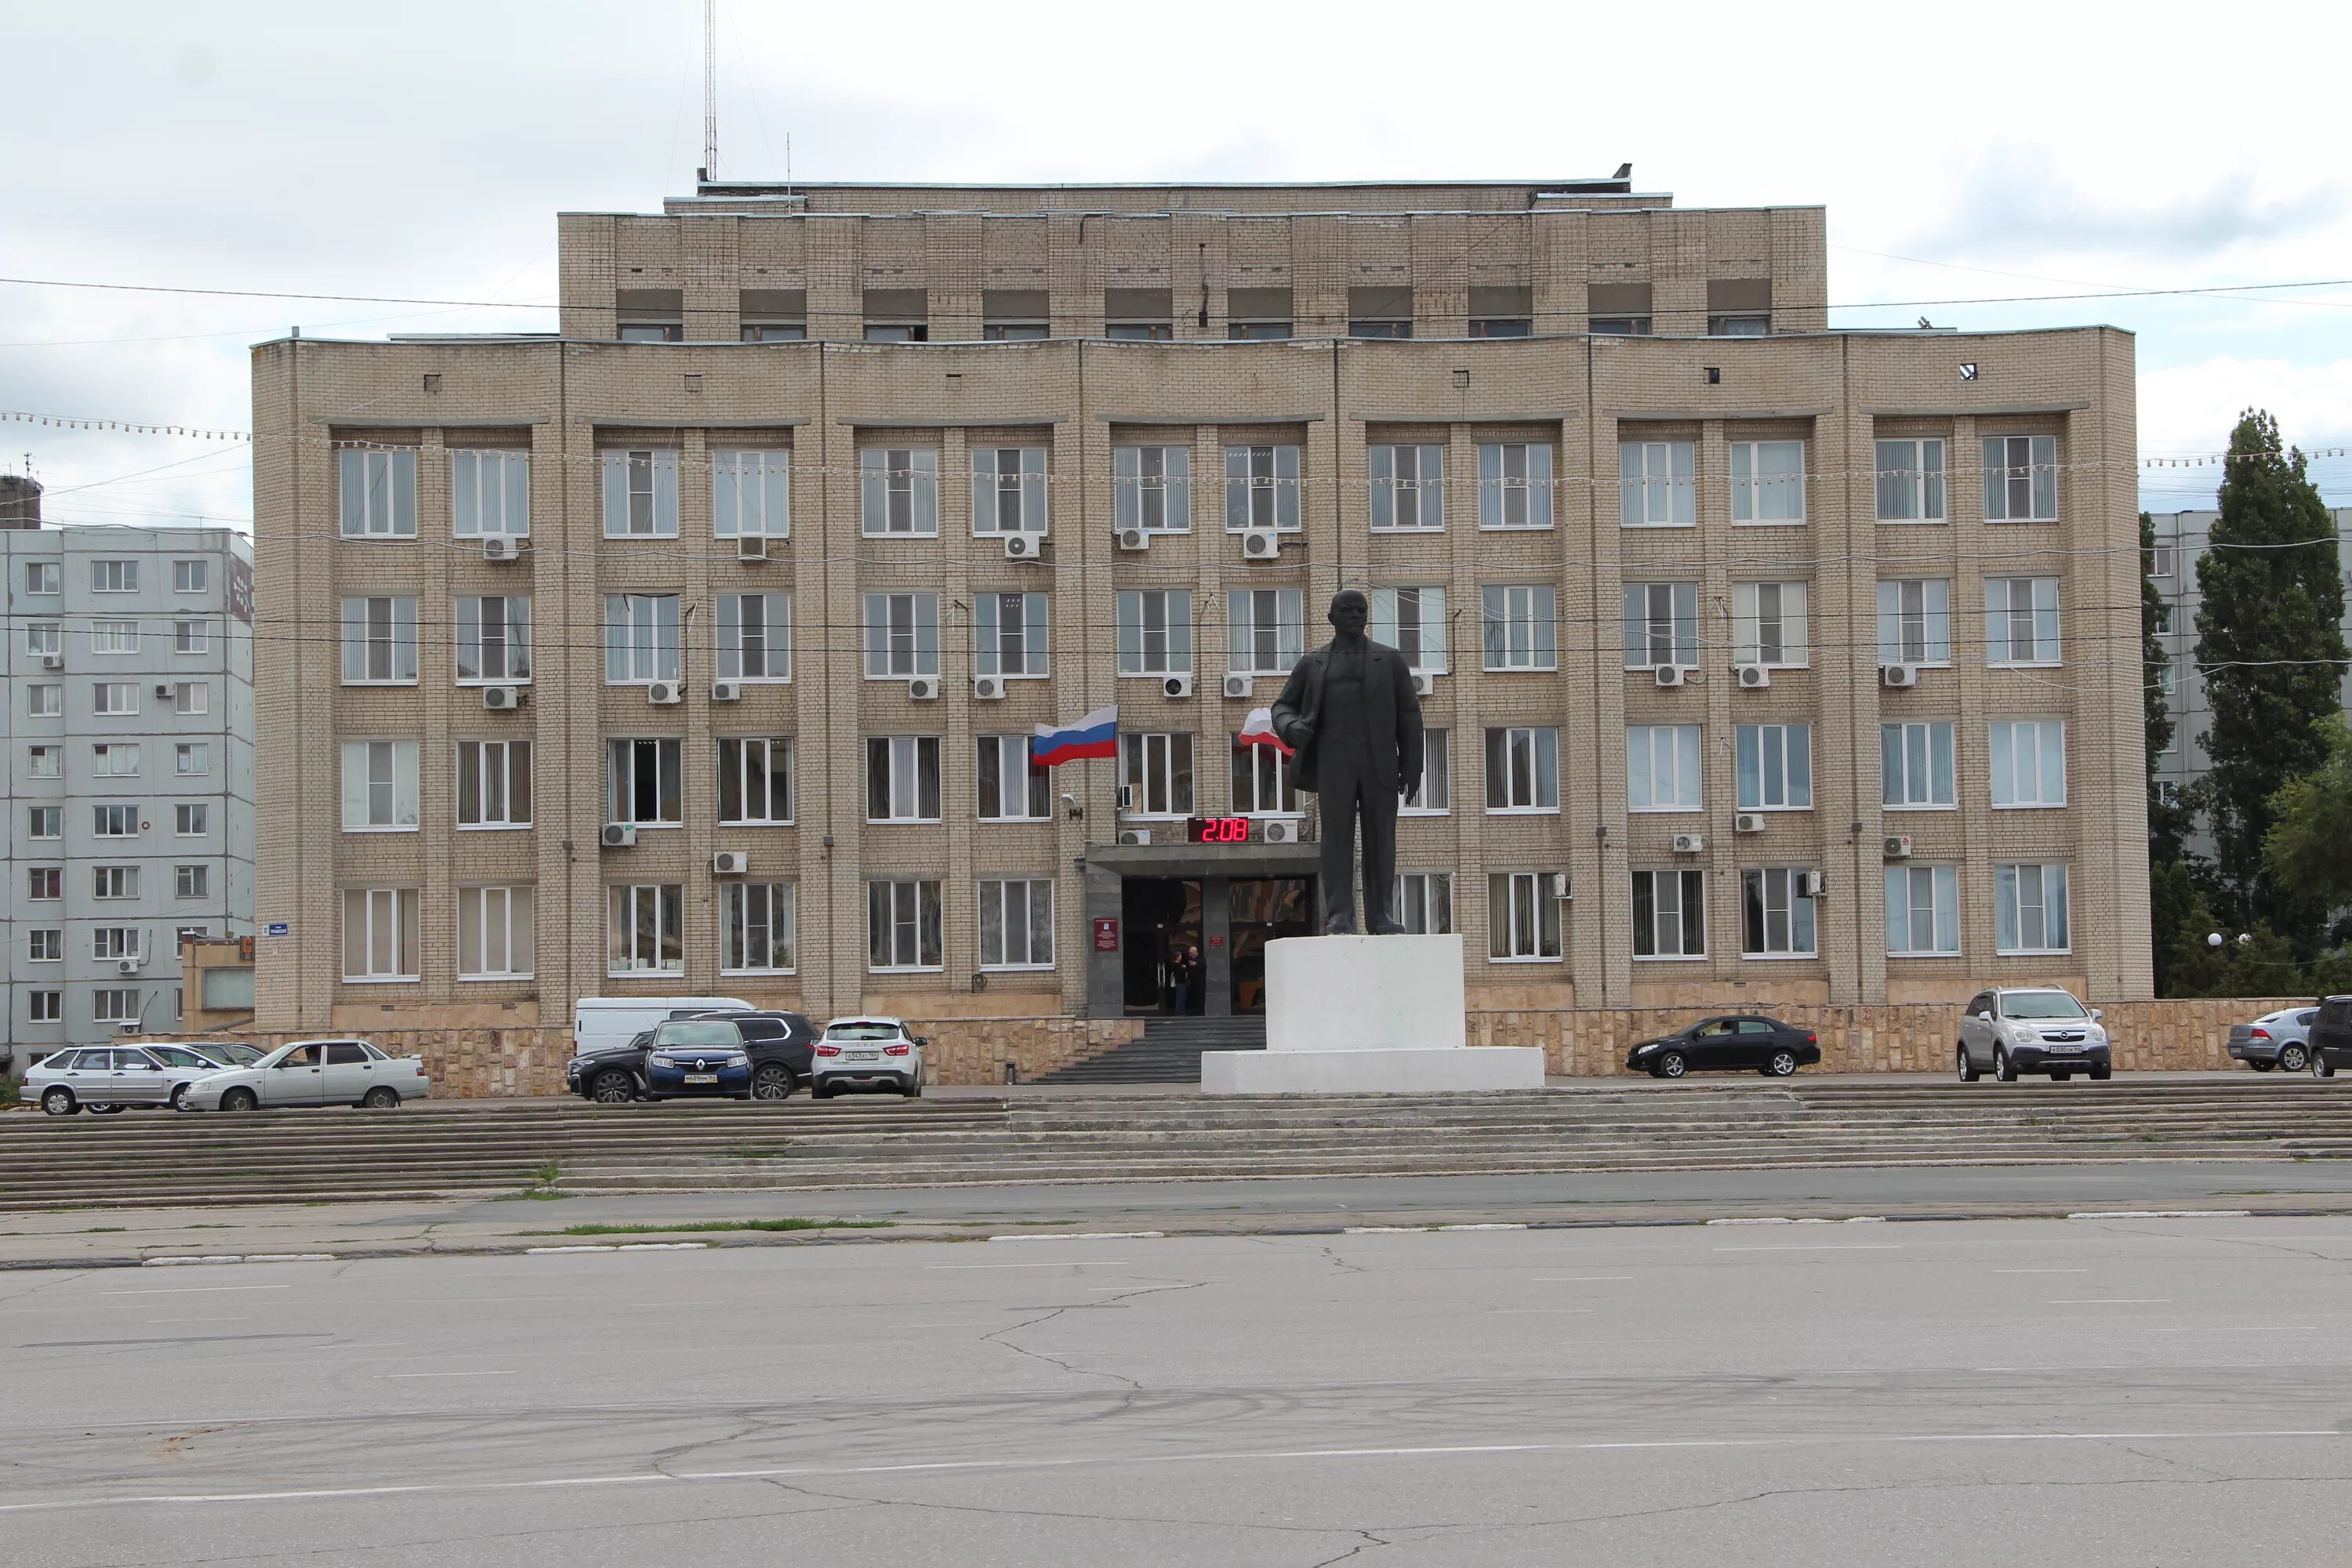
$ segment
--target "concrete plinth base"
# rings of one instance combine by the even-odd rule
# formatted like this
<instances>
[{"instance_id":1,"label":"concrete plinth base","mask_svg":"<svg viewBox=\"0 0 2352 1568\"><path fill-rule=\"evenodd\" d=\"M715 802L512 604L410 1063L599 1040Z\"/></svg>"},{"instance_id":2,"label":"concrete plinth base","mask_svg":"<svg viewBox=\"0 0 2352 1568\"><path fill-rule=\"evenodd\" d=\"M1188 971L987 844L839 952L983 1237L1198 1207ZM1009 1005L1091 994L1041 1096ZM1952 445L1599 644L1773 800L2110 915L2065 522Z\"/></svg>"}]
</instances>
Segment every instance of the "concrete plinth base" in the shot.
<instances>
[{"instance_id":1,"label":"concrete plinth base","mask_svg":"<svg viewBox=\"0 0 2352 1568\"><path fill-rule=\"evenodd\" d=\"M1545 1082L1545 1052L1536 1047L1460 1047L1221 1052L1202 1054L1202 1092L1229 1095L1368 1093L1432 1093L1540 1089Z\"/></svg>"}]
</instances>

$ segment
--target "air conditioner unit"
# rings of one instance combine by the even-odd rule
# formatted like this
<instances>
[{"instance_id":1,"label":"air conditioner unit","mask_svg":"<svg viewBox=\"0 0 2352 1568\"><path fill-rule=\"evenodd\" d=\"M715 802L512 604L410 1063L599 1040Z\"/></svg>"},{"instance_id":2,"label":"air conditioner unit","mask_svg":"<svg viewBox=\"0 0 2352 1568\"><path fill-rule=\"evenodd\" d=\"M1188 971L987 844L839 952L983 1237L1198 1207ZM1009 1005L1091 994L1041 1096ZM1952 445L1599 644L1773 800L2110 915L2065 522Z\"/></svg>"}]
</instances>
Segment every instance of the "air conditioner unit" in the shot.
<instances>
[{"instance_id":1,"label":"air conditioner unit","mask_svg":"<svg viewBox=\"0 0 2352 1568\"><path fill-rule=\"evenodd\" d=\"M55 671L62 669L64 661L60 654L48 654L42 656L41 668L46 670Z\"/></svg>"},{"instance_id":2,"label":"air conditioner unit","mask_svg":"<svg viewBox=\"0 0 2352 1568\"><path fill-rule=\"evenodd\" d=\"M1189 673L1169 675L1163 679L1162 687L1164 695L1171 699L1190 699L1193 693L1193 676Z\"/></svg>"},{"instance_id":3,"label":"air conditioner unit","mask_svg":"<svg viewBox=\"0 0 2352 1568\"><path fill-rule=\"evenodd\" d=\"M1797 891L1800 896L1816 898L1822 897L1825 890L1825 882L1822 873L1814 870L1802 870L1798 873Z\"/></svg>"},{"instance_id":4,"label":"air conditioner unit","mask_svg":"<svg viewBox=\"0 0 2352 1568\"><path fill-rule=\"evenodd\" d=\"M1149 846L1152 841L1151 830L1146 829L1124 829L1119 832L1118 841L1120 846Z\"/></svg>"},{"instance_id":5,"label":"air conditioner unit","mask_svg":"<svg viewBox=\"0 0 2352 1568\"><path fill-rule=\"evenodd\" d=\"M1261 841L1271 844L1294 844L1299 841L1301 825L1295 820L1277 819L1265 821L1262 826Z\"/></svg>"},{"instance_id":6,"label":"air conditioner unit","mask_svg":"<svg viewBox=\"0 0 2352 1568\"><path fill-rule=\"evenodd\" d=\"M154 689L154 694L158 699L166 700L173 698L175 689L170 683L158 683Z\"/></svg>"},{"instance_id":7,"label":"air conditioner unit","mask_svg":"<svg viewBox=\"0 0 2352 1568\"><path fill-rule=\"evenodd\" d=\"M636 842L637 829L634 824L610 823L602 827L600 837L602 847L611 848L633 847Z\"/></svg>"},{"instance_id":8,"label":"air conditioner unit","mask_svg":"<svg viewBox=\"0 0 2352 1568\"><path fill-rule=\"evenodd\" d=\"M742 852L719 852L713 855L711 862L711 870L714 875L745 875L749 869L749 855Z\"/></svg>"},{"instance_id":9,"label":"air conditioner unit","mask_svg":"<svg viewBox=\"0 0 2352 1568\"><path fill-rule=\"evenodd\" d=\"M1677 834L1673 836L1670 846L1672 852L1678 854L1697 854L1705 849L1706 842L1704 836L1697 834Z\"/></svg>"},{"instance_id":10,"label":"air conditioner unit","mask_svg":"<svg viewBox=\"0 0 2352 1568\"><path fill-rule=\"evenodd\" d=\"M1271 529L1248 529L1242 533L1242 552L1247 561L1276 561L1279 555L1279 533Z\"/></svg>"},{"instance_id":11,"label":"air conditioner unit","mask_svg":"<svg viewBox=\"0 0 2352 1568\"><path fill-rule=\"evenodd\" d=\"M738 537L738 560L749 562L763 561L768 558L768 542L764 536L743 535Z\"/></svg>"},{"instance_id":12,"label":"air conditioner unit","mask_svg":"<svg viewBox=\"0 0 2352 1568\"><path fill-rule=\"evenodd\" d=\"M482 689L481 697L483 709L493 711L507 711L519 710L522 702L522 689L514 686L489 686Z\"/></svg>"},{"instance_id":13,"label":"air conditioner unit","mask_svg":"<svg viewBox=\"0 0 2352 1568\"><path fill-rule=\"evenodd\" d=\"M144 959L134 957L121 960L118 963L118 973L127 976L137 974L144 966Z\"/></svg>"},{"instance_id":14,"label":"air conditioner unit","mask_svg":"<svg viewBox=\"0 0 2352 1568\"><path fill-rule=\"evenodd\" d=\"M1150 548L1150 534L1139 526L1118 530L1116 536L1118 548L1123 551L1135 552L1144 552Z\"/></svg>"},{"instance_id":15,"label":"air conditioner unit","mask_svg":"<svg viewBox=\"0 0 2352 1568\"><path fill-rule=\"evenodd\" d=\"M481 541L481 559L489 563L510 562L518 560L520 554L520 541L513 537L500 535L484 536Z\"/></svg>"},{"instance_id":16,"label":"air conditioner unit","mask_svg":"<svg viewBox=\"0 0 2352 1568\"><path fill-rule=\"evenodd\" d=\"M726 702L739 701L743 694L740 681L721 680L714 682L710 689L710 700L714 701Z\"/></svg>"},{"instance_id":17,"label":"air conditioner unit","mask_svg":"<svg viewBox=\"0 0 2352 1568\"><path fill-rule=\"evenodd\" d=\"M1254 678L1249 674L1229 673L1223 679L1223 694L1224 698L1234 700L1248 700L1254 693Z\"/></svg>"},{"instance_id":18,"label":"air conditioner unit","mask_svg":"<svg viewBox=\"0 0 2352 1568\"><path fill-rule=\"evenodd\" d=\"M1883 665L1880 672L1883 686L1891 689L1906 689L1915 687L1918 677L1918 666L1896 663Z\"/></svg>"},{"instance_id":19,"label":"air conditioner unit","mask_svg":"<svg viewBox=\"0 0 2352 1568\"><path fill-rule=\"evenodd\" d=\"M1735 832L1746 834L1755 834L1763 832L1767 825L1766 816L1760 813L1741 813L1735 816Z\"/></svg>"},{"instance_id":20,"label":"air conditioner unit","mask_svg":"<svg viewBox=\"0 0 2352 1568\"><path fill-rule=\"evenodd\" d=\"M1913 850L1913 841L1909 836L1885 836L1883 841L1883 857L1889 859L1900 859L1911 858Z\"/></svg>"},{"instance_id":21,"label":"air conditioner unit","mask_svg":"<svg viewBox=\"0 0 2352 1568\"><path fill-rule=\"evenodd\" d=\"M1005 694L1005 684L1002 676L983 675L973 678L973 695L976 700L1002 700Z\"/></svg>"},{"instance_id":22,"label":"air conditioner unit","mask_svg":"<svg viewBox=\"0 0 2352 1568\"><path fill-rule=\"evenodd\" d=\"M1432 674L1423 671L1412 671L1411 675L1412 687L1416 697L1426 697L1433 694L1434 679Z\"/></svg>"},{"instance_id":23,"label":"air conditioner unit","mask_svg":"<svg viewBox=\"0 0 2352 1568\"><path fill-rule=\"evenodd\" d=\"M1567 900L1573 899L1573 886L1571 875L1563 871L1550 874L1550 890L1553 898Z\"/></svg>"},{"instance_id":24,"label":"air conditioner unit","mask_svg":"<svg viewBox=\"0 0 2352 1568\"><path fill-rule=\"evenodd\" d=\"M1003 552L1007 560L1034 562L1040 559L1046 536L1043 532L1030 531L1020 531L1007 534L1003 537Z\"/></svg>"},{"instance_id":25,"label":"air conditioner unit","mask_svg":"<svg viewBox=\"0 0 2352 1568\"><path fill-rule=\"evenodd\" d=\"M683 702L683 686L677 681L654 681L647 688L649 703L653 705L674 705Z\"/></svg>"},{"instance_id":26,"label":"air conditioner unit","mask_svg":"<svg viewBox=\"0 0 2352 1568\"><path fill-rule=\"evenodd\" d=\"M1770 673L1768 668L1760 665L1741 665L1735 668L1738 686L1744 689L1762 689L1769 687L1771 683Z\"/></svg>"},{"instance_id":27,"label":"air conditioner unit","mask_svg":"<svg viewBox=\"0 0 2352 1568\"><path fill-rule=\"evenodd\" d=\"M940 689L940 681L935 677L918 677L909 679L907 683L908 695L910 700L926 701L938 700Z\"/></svg>"},{"instance_id":28,"label":"air conditioner unit","mask_svg":"<svg viewBox=\"0 0 2352 1568\"><path fill-rule=\"evenodd\" d=\"M1679 688L1685 685L1686 677L1685 669L1679 666L1664 665L1655 667L1653 673L1656 686L1663 689Z\"/></svg>"}]
</instances>

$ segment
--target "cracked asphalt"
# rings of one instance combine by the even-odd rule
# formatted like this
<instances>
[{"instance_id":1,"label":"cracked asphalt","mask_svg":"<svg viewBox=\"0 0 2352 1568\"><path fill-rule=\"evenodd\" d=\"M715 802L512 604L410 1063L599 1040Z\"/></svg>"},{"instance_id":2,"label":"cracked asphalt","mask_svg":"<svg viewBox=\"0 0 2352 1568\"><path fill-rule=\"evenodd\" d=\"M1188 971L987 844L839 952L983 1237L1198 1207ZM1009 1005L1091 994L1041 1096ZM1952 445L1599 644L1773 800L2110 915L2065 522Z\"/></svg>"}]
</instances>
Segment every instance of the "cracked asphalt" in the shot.
<instances>
[{"instance_id":1,"label":"cracked asphalt","mask_svg":"<svg viewBox=\"0 0 2352 1568\"><path fill-rule=\"evenodd\" d=\"M2338 1561L2352 1505L2352 1219L2253 1217L1745 1225L1308 1236L1223 1235L358 1260L0 1274L0 1554L14 1568L214 1563L428 1565L844 1564L1352 1564L2222 1563Z\"/></svg>"}]
</instances>

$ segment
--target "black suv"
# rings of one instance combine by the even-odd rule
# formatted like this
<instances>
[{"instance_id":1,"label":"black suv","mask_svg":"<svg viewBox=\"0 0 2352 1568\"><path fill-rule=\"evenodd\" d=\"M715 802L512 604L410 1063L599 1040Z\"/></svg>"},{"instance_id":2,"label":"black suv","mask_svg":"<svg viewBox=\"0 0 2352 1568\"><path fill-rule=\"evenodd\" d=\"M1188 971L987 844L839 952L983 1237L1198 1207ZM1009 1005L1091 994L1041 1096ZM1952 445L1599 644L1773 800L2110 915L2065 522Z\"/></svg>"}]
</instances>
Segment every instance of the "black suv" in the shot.
<instances>
[{"instance_id":1,"label":"black suv","mask_svg":"<svg viewBox=\"0 0 2352 1568\"><path fill-rule=\"evenodd\" d=\"M822 1029L803 1016L782 1011L717 1011L679 1016L702 1020L722 1020L735 1023L751 1063L751 1099L781 1101L807 1081L814 1060L814 1045ZM567 1090L596 1103L620 1104L643 1097L646 1088L646 1060L652 1038L651 1030L635 1036L627 1044L572 1058L567 1065Z\"/></svg>"},{"instance_id":2,"label":"black suv","mask_svg":"<svg viewBox=\"0 0 2352 1568\"><path fill-rule=\"evenodd\" d=\"M2308 1042L2311 1072L2319 1077L2331 1077L2338 1068L2352 1068L2352 995L2335 995L2320 999L2318 1013L2309 1028Z\"/></svg>"}]
</instances>

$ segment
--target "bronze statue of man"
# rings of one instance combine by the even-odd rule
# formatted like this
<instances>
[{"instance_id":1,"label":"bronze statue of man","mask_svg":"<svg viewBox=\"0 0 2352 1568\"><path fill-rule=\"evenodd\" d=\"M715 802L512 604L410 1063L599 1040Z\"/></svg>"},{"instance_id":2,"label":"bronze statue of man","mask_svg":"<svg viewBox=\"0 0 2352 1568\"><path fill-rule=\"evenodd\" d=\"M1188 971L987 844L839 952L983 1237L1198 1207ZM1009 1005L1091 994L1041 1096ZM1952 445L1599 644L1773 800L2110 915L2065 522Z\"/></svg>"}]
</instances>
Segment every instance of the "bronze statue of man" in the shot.
<instances>
[{"instance_id":1,"label":"bronze statue of man","mask_svg":"<svg viewBox=\"0 0 2352 1568\"><path fill-rule=\"evenodd\" d=\"M1334 595L1326 616L1337 633L1329 645L1307 652L1294 668L1271 711L1275 733L1295 750L1291 773L1296 787L1317 794L1321 801L1321 878L1326 934L1354 934L1358 929L1353 882L1355 840L1360 816L1364 885L1363 930L1375 935L1402 931L1389 911L1394 881L1395 825L1401 796L1417 790L1424 763L1424 734L1417 695L1403 655L1365 635L1370 607L1364 594L1349 588Z\"/></svg>"}]
</instances>

